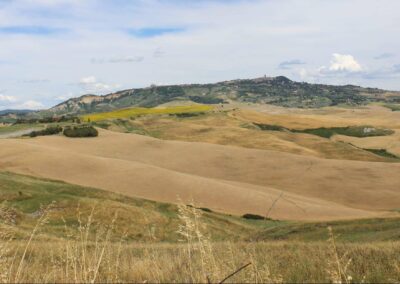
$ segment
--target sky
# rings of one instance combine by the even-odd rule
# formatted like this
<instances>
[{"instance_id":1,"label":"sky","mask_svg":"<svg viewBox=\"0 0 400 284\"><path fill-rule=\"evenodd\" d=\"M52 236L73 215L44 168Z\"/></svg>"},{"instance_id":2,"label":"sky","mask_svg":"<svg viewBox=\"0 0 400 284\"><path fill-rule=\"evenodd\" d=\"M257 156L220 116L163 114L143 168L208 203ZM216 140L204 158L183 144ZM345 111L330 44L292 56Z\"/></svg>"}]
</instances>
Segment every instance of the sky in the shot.
<instances>
[{"instance_id":1,"label":"sky","mask_svg":"<svg viewBox=\"0 0 400 284\"><path fill-rule=\"evenodd\" d=\"M400 1L396 0L252 0L32 0L0 0L0 110L9 108L38 109L51 107L69 98L89 94L102 95L119 90L157 85L191 83L207 83L233 79L283 75L293 80L315 83L340 84L352 84L400 91Z\"/></svg>"}]
</instances>

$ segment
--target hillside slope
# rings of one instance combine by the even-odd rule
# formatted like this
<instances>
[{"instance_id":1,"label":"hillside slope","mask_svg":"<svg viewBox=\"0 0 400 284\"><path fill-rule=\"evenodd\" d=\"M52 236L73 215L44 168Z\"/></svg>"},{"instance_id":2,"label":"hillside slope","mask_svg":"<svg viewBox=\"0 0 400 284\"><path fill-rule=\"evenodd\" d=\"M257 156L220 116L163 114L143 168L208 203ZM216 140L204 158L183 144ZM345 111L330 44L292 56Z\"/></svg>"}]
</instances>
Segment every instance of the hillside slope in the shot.
<instances>
[{"instance_id":1,"label":"hillside slope","mask_svg":"<svg viewBox=\"0 0 400 284\"><path fill-rule=\"evenodd\" d=\"M177 202L177 195L185 201L193 199L199 206L208 207L218 211L238 214L253 213L264 215L273 202L283 193L283 196L271 212L271 217L281 219L314 220L324 220L382 216L383 211L399 209L400 200L400 180L396 177L400 169L400 164L331 160L307 157L273 151L249 149L200 143L165 141L138 135L117 133L101 130L98 139L69 139L59 136L30 139L7 139L0 141L0 169L38 176L62 180L79 185L91 186L132 196L173 203Z\"/></svg>"},{"instance_id":2,"label":"hillside slope","mask_svg":"<svg viewBox=\"0 0 400 284\"><path fill-rule=\"evenodd\" d=\"M30 234L37 221L41 208L46 207L53 203L52 209L49 215L49 220L41 230L43 238L66 238L65 225L76 228L79 224L78 218L86 219L93 209L95 225L99 224L106 226L111 224L115 214L117 214L116 225L116 233L121 237L124 233L125 238L143 242L166 241L178 241L180 235L176 233L180 223L177 206L171 204L155 202L148 200L133 198L98 189L73 185L58 181L38 178L6 172L0 172L0 198L2 202L0 209L0 228L13 231L16 239ZM202 221L208 228L208 233L213 240L219 240L224 239L237 240L246 238L263 228L279 224L273 221L260 223L238 217L225 215L201 210L202 214Z\"/></svg>"},{"instance_id":3,"label":"hillside slope","mask_svg":"<svg viewBox=\"0 0 400 284\"><path fill-rule=\"evenodd\" d=\"M15 240L29 236L36 223L41 208L51 206L48 223L42 225L39 238L45 240L61 240L67 237L66 226L71 230L79 226L79 218L85 221L93 209L94 227L110 225L116 212L115 233L119 242L120 234L124 233L124 239L143 243L166 242L177 242L180 238L177 232L180 223L178 207L172 204L155 202L148 200L129 197L93 188L83 187L53 180L38 178L6 172L0 172L0 196L2 200L0 222L0 228L9 231L13 231ZM327 226L331 226L338 234L338 241L376 241L397 240L400 235L399 218L351 220L345 221L317 222L298 222L271 220L251 220L236 216L231 216L214 212L204 208L199 210L201 223L207 228L207 235L212 241L227 240L233 241L248 240L304 240L309 241L324 240L328 238Z\"/></svg>"},{"instance_id":4,"label":"hillside slope","mask_svg":"<svg viewBox=\"0 0 400 284\"><path fill-rule=\"evenodd\" d=\"M153 86L146 88L131 89L109 94L104 96L86 95L68 100L48 110L36 113L36 115L45 116L51 115L87 113L105 111L133 106L146 107L151 107L177 100L208 104L215 104L232 101L252 103L269 104L287 107L294 107L315 108L342 104L349 105L361 105L371 102L385 102L392 103L400 102L400 92L391 92L374 88L364 88L352 85L338 86L318 84L313 84L302 82L296 82L282 76L276 77L265 77L253 79L235 80L206 84L195 84L160 86Z\"/></svg>"}]
</instances>

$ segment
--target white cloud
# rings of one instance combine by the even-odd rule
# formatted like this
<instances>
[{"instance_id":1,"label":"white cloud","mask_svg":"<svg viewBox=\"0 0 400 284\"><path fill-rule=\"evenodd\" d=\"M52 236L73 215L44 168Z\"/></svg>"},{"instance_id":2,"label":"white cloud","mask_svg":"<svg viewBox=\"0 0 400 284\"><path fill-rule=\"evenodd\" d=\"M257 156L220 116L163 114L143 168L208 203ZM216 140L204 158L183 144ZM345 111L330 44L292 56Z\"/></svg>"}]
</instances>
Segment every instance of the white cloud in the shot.
<instances>
[{"instance_id":1,"label":"white cloud","mask_svg":"<svg viewBox=\"0 0 400 284\"><path fill-rule=\"evenodd\" d=\"M388 80L400 78L400 64L389 65L385 65L373 68L367 68L361 65L353 56L334 53L331 61L329 67L323 66L316 68L312 68L308 69L304 68L297 69L297 76L304 81L313 82L328 83L333 81L340 84L345 84L349 83L349 79L351 79L350 83L358 82L361 80Z\"/></svg>"},{"instance_id":2,"label":"white cloud","mask_svg":"<svg viewBox=\"0 0 400 284\"><path fill-rule=\"evenodd\" d=\"M305 68L301 68L297 70L298 76L303 80L312 82L317 81L322 78L343 78L359 76L365 75L367 72L365 68L351 55L346 55L335 53L333 52L329 67L323 66L316 68L307 69Z\"/></svg>"},{"instance_id":3,"label":"white cloud","mask_svg":"<svg viewBox=\"0 0 400 284\"><path fill-rule=\"evenodd\" d=\"M22 109L35 109L33 110L44 108L44 105L40 102L33 100L30 100L26 101L21 104L15 106L15 108Z\"/></svg>"},{"instance_id":4,"label":"white cloud","mask_svg":"<svg viewBox=\"0 0 400 284\"><path fill-rule=\"evenodd\" d=\"M13 96L11 96L0 94L0 108L20 109L39 109L44 107L45 106L41 103L33 100L28 100L22 103L21 104L19 99Z\"/></svg>"},{"instance_id":5,"label":"white cloud","mask_svg":"<svg viewBox=\"0 0 400 284\"><path fill-rule=\"evenodd\" d=\"M330 63L329 70L329 71L336 72L359 72L363 70L362 66L358 63L352 55L345 55L341 54L336 53L332 54L333 57Z\"/></svg>"},{"instance_id":6,"label":"white cloud","mask_svg":"<svg viewBox=\"0 0 400 284\"><path fill-rule=\"evenodd\" d=\"M114 57L106 58L93 58L91 59L91 63L95 64L112 63L128 63L141 62L145 59L144 58L143 56L112 56Z\"/></svg>"},{"instance_id":7,"label":"white cloud","mask_svg":"<svg viewBox=\"0 0 400 284\"><path fill-rule=\"evenodd\" d=\"M18 101L17 100L16 98L12 96L8 96L1 94L0 95L0 102L6 103L10 103Z\"/></svg>"},{"instance_id":8,"label":"white cloud","mask_svg":"<svg viewBox=\"0 0 400 284\"><path fill-rule=\"evenodd\" d=\"M298 75L300 76L301 80L306 81L310 79L311 79L310 73L307 69L303 68L302 68L298 70Z\"/></svg>"},{"instance_id":9,"label":"white cloud","mask_svg":"<svg viewBox=\"0 0 400 284\"><path fill-rule=\"evenodd\" d=\"M22 83L36 84L39 83L47 83L51 81L48 79L38 78L40 79L32 79L22 80Z\"/></svg>"},{"instance_id":10,"label":"white cloud","mask_svg":"<svg viewBox=\"0 0 400 284\"><path fill-rule=\"evenodd\" d=\"M103 94L115 91L116 90L122 85L118 84L108 84L101 82L98 81L95 76L87 76L89 77L84 77L80 79L79 84L83 89L84 92L88 93Z\"/></svg>"},{"instance_id":11,"label":"white cloud","mask_svg":"<svg viewBox=\"0 0 400 284\"><path fill-rule=\"evenodd\" d=\"M84 77L80 79L80 84L86 85L90 84L94 84L96 83L96 79L95 76L87 76L89 77Z\"/></svg>"},{"instance_id":12,"label":"white cloud","mask_svg":"<svg viewBox=\"0 0 400 284\"><path fill-rule=\"evenodd\" d=\"M0 4L0 26L19 26L46 27L50 29L68 29L66 33L50 33L46 35L13 35L5 33L0 35L0 64L7 64L6 68L0 68L0 86L7 90L7 96L21 97L21 101L32 99L43 102L46 106L54 103L54 97L71 93L79 95L81 91L99 93L108 92L116 86L113 82L121 83L128 88L147 86L153 82L173 83L201 83L240 78L249 78L264 75L286 75L292 78L316 78L327 83L359 83L366 86L400 89L400 79L385 74L365 79L363 73L384 69L392 72L391 65L399 63L396 51L400 49L400 37L392 36L400 33L399 16L400 0L388 0L377 8L375 0L329 1L309 0L306 5L301 1L166 1L162 0L118 1L118 6L112 1L90 0L14 0ZM140 38L129 36L125 31L129 29L138 29L148 27L183 27L186 32L153 38ZM283 60L299 58L308 65L284 65L292 68L282 69L276 68ZM20 84L25 79L30 78L49 78L46 84ZM95 75L97 80L85 81L79 84L79 78L87 74ZM329 55L334 52L340 54L331 65ZM389 52L396 55L385 60L373 59L389 57L383 52ZM379 13L379 21L370 21ZM353 13L362 7L363 13ZM351 58L340 57L350 54ZM141 57L145 58L140 64Z\"/></svg>"},{"instance_id":13,"label":"white cloud","mask_svg":"<svg viewBox=\"0 0 400 284\"><path fill-rule=\"evenodd\" d=\"M69 99L75 96L74 95L72 92L70 92L66 95L63 95L55 97L54 100L59 101L64 101Z\"/></svg>"},{"instance_id":14,"label":"white cloud","mask_svg":"<svg viewBox=\"0 0 400 284\"><path fill-rule=\"evenodd\" d=\"M158 47L154 50L153 55L153 57L157 58L161 57L165 55L165 52L159 47Z\"/></svg>"}]
</instances>

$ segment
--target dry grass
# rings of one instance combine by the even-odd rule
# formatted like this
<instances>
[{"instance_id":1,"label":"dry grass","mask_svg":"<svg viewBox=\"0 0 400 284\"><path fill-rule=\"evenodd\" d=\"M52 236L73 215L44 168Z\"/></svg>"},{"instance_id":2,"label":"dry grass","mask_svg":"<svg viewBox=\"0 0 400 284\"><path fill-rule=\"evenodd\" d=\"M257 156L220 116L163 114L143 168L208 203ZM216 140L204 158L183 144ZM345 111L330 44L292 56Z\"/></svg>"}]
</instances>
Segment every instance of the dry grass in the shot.
<instances>
[{"instance_id":1,"label":"dry grass","mask_svg":"<svg viewBox=\"0 0 400 284\"><path fill-rule=\"evenodd\" d=\"M397 176L400 169L400 163L380 163L322 159L271 151L222 146L205 143L192 143L173 141L165 141L143 136L100 130L100 135L95 139L70 139L59 136L50 136L33 139L0 139L0 170L4 170L65 181L74 184L93 187L116 192L133 197L139 197L164 202L175 203L177 194L186 202L193 198L199 206L209 208L216 211L240 215L247 213L264 215L271 202L283 191L286 198L292 202L281 200L271 213L271 218L290 220L328 220L370 218L383 215L383 211L397 209L400 203L399 180Z\"/></svg>"},{"instance_id":2,"label":"dry grass","mask_svg":"<svg viewBox=\"0 0 400 284\"><path fill-rule=\"evenodd\" d=\"M260 131L252 122L265 121L279 124L279 120L275 119L273 115L268 116L257 112L255 117L251 116L247 117L245 111L231 111L229 112L210 112L205 115L187 118L166 117L158 116L144 116L140 118L120 120L108 120L97 125L107 129L118 132L129 132L167 140L173 140L193 142L203 142L224 145L230 145L256 149L274 150L284 152L331 159L357 160L364 161L379 161L384 162L389 160L353 146L347 143L342 143L332 139L328 139L313 135L283 131ZM388 136L383 136L389 141L388 137L393 141L396 137ZM293 115L292 120L297 118ZM301 117L298 121L302 121Z\"/></svg>"},{"instance_id":3,"label":"dry grass","mask_svg":"<svg viewBox=\"0 0 400 284\"><path fill-rule=\"evenodd\" d=\"M213 251L212 256L215 260L215 265L211 267L209 263L204 263L199 249L193 250L189 258L186 244L129 244L123 241L119 243L89 242L85 248L76 239L64 242L50 243L39 242L32 243L28 251L28 256L24 261L24 267L19 277L19 282L66 282L71 283L88 282L186 282L206 283L208 277L213 284L220 281L246 263L252 262L249 266L230 278L228 282L264 283L269 282L340 282L372 282L396 282L400 281L399 263L400 243L391 243L338 245L337 250L340 255L346 253L346 257L352 260L347 269L347 278L339 278L331 272L337 267L332 267L334 259L330 260L330 246L326 243L292 243L286 242L264 243L239 243L229 242L212 244ZM11 262L14 257L18 259L21 255L23 244L16 242L9 245L10 251L2 259L2 274L4 282L14 282L16 268L10 269Z\"/></svg>"},{"instance_id":4,"label":"dry grass","mask_svg":"<svg viewBox=\"0 0 400 284\"><path fill-rule=\"evenodd\" d=\"M182 244L158 243L128 243L122 234L117 242L112 236L115 232L116 214L110 224L95 225L94 208L89 215L83 216L78 210L79 225L75 228L65 227L65 240L53 242L34 241L42 225L52 212L50 206L43 210L38 218L37 225L26 241L14 241L10 235L3 232L0 248L0 281L5 282L54 282L83 283L106 282L175 282L218 283L225 279L226 282L249 282L253 283L280 282L334 282L339 283L362 282L396 282L400 280L400 243L396 242L361 244L336 244L333 234L326 242L305 243L299 242L251 242L211 242L207 235L207 229L202 221L202 213L193 207L180 204L179 211L180 225L176 232L181 236Z\"/></svg>"}]
</instances>

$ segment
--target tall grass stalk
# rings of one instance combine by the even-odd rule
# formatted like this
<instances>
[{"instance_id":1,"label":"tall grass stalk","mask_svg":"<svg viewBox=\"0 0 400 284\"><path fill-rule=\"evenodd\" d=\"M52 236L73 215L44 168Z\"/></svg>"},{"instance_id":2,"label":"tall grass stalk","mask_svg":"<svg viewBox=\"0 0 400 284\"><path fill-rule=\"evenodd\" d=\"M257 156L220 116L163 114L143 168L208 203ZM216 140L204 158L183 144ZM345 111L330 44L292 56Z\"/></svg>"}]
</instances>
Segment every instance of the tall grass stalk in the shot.
<instances>
[{"instance_id":1,"label":"tall grass stalk","mask_svg":"<svg viewBox=\"0 0 400 284\"><path fill-rule=\"evenodd\" d=\"M328 231L329 237L328 242L298 242L294 241L246 242L212 242L207 234L208 228L204 223L203 213L194 207L181 204L178 212L181 225L177 230L181 237L182 243L155 242L151 237L149 242L128 241L132 236L116 232L117 215L109 224L99 223L95 207L85 212L77 211L76 223L65 219L62 238L53 239L45 235L46 218L52 210L42 210L34 230L24 239L14 239L13 234L19 234L16 225L5 224L5 216L1 218L0 267L0 282L90 283L103 282L176 282L217 283L226 278L226 283L233 282L263 283L290 282L335 282L339 283L362 282L400 282L400 242L392 242L361 244L345 244L336 242L333 230Z\"/></svg>"}]
</instances>

